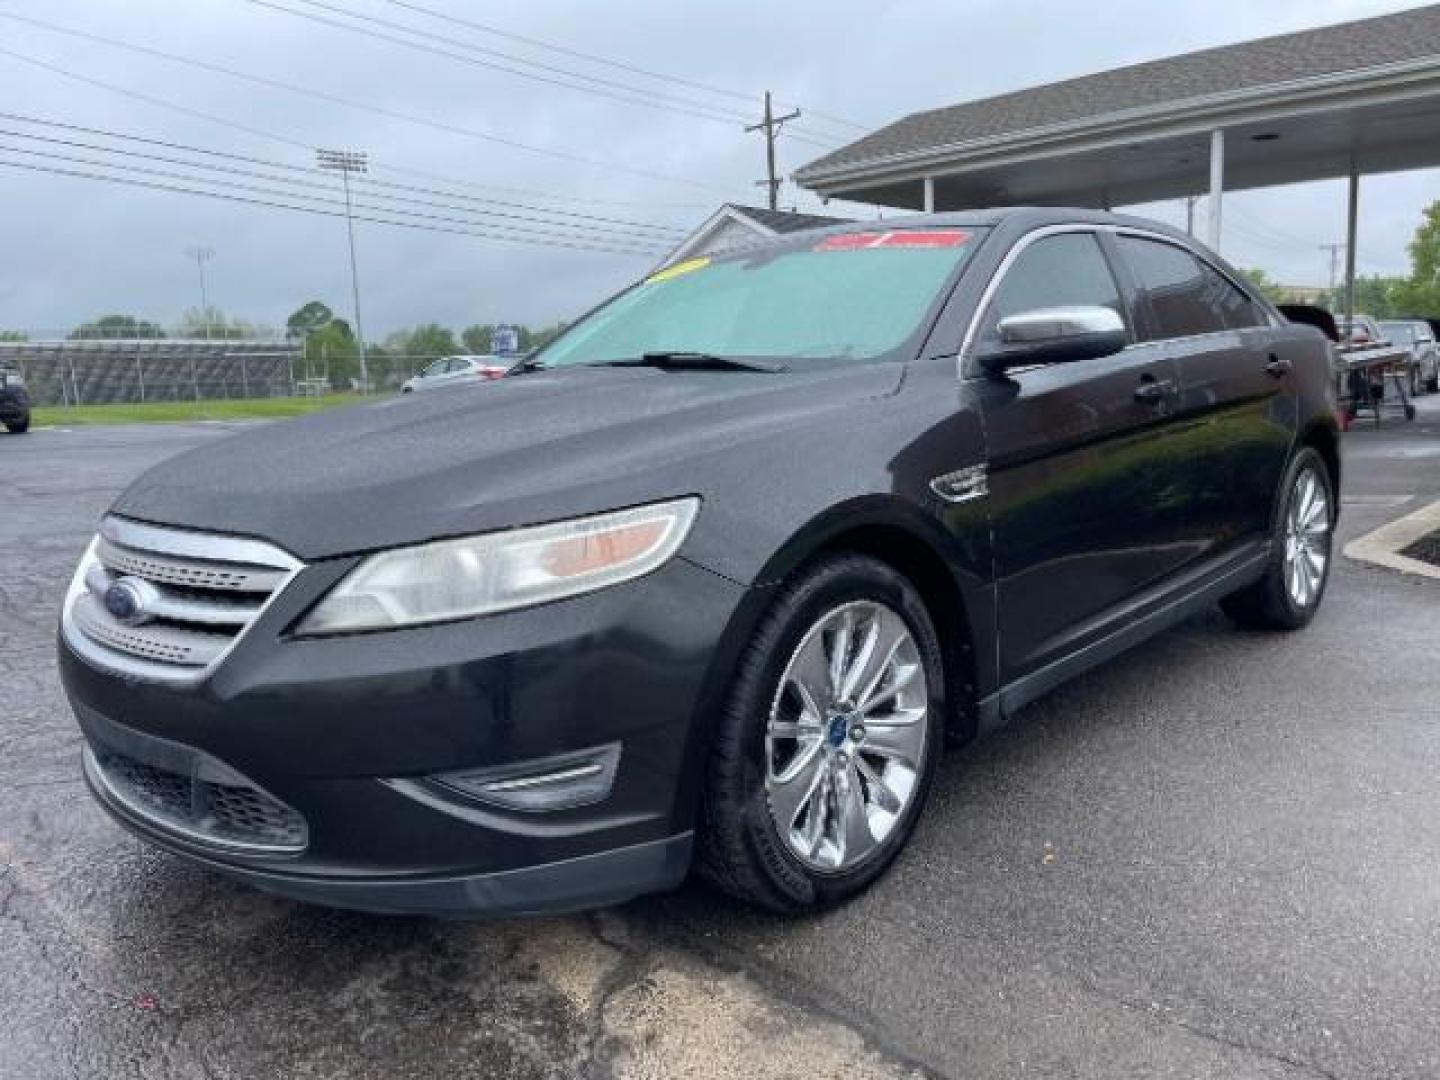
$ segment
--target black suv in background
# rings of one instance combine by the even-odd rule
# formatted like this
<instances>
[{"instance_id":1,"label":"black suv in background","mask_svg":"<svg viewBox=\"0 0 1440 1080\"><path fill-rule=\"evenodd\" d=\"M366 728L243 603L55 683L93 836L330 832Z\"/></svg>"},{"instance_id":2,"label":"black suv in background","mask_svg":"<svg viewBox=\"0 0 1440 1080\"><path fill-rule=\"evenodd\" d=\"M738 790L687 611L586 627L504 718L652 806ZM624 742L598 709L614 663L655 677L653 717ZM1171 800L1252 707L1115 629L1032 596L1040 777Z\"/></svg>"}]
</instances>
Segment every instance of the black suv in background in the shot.
<instances>
[{"instance_id":1,"label":"black suv in background","mask_svg":"<svg viewBox=\"0 0 1440 1080\"><path fill-rule=\"evenodd\" d=\"M30 400L23 379L18 371L0 363L0 420L9 432L16 434L26 433L29 429L31 417L30 408Z\"/></svg>"},{"instance_id":2,"label":"black suv in background","mask_svg":"<svg viewBox=\"0 0 1440 1080\"><path fill-rule=\"evenodd\" d=\"M1144 220L1084 211L1033 209L937 215L794 235L773 244L673 265L614 297L498 382L335 411L210 444L149 471L118 499L79 566L63 608L60 671L86 739L84 773L98 800L125 825L158 845L264 888L325 903L388 911L531 912L593 906L676 885L692 865L731 893L781 912L803 911L847 898L879 875L907 841L933 781L944 736L974 737L1065 680L1217 601L1241 625L1294 631L1314 616L1325 590L1341 478L1327 342L1316 329L1287 324L1236 272L1183 235Z\"/></svg>"}]
</instances>

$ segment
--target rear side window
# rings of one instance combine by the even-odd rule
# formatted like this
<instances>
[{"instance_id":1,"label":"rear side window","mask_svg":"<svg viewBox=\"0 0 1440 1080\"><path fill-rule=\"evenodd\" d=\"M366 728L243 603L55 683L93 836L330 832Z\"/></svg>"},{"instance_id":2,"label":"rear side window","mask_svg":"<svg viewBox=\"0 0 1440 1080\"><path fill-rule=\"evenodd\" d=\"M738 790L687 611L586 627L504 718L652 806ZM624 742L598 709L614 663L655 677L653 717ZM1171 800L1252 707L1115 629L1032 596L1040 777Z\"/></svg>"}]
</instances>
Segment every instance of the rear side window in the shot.
<instances>
[{"instance_id":1,"label":"rear side window","mask_svg":"<svg viewBox=\"0 0 1440 1080\"><path fill-rule=\"evenodd\" d=\"M1163 339L1189 336L1264 325L1266 320L1257 305L1240 289L1212 267L1181 247L1169 243L1122 235L1117 238L1119 247L1134 277L1143 302L1147 302L1155 323L1154 333L1147 336Z\"/></svg>"},{"instance_id":2,"label":"rear side window","mask_svg":"<svg viewBox=\"0 0 1440 1080\"><path fill-rule=\"evenodd\" d=\"M1006 317L1040 309L1067 306L1104 306L1124 316L1119 291L1095 236L1085 232L1053 234L1033 242L1018 255L995 292L982 327L982 339L989 341L998 339L998 322Z\"/></svg>"}]
</instances>

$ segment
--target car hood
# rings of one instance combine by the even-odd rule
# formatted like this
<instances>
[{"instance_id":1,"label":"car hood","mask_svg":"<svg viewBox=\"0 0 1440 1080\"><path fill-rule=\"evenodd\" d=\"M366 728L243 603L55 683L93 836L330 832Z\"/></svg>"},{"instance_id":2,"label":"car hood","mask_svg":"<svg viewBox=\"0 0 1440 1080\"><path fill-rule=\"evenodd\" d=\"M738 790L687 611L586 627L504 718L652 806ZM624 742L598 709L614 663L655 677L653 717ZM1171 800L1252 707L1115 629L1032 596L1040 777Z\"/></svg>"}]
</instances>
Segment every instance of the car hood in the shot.
<instances>
[{"instance_id":1,"label":"car hood","mask_svg":"<svg viewBox=\"0 0 1440 1080\"><path fill-rule=\"evenodd\" d=\"M705 494L711 469L725 469L724 453L739 442L779 437L898 387L904 368L892 362L778 373L579 367L532 373L484 384L458 385L445 394L406 395L253 429L178 456L144 473L115 503L113 512L152 523L265 538L308 560L570 517L684 494Z\"/></svg>"}]
</instances>

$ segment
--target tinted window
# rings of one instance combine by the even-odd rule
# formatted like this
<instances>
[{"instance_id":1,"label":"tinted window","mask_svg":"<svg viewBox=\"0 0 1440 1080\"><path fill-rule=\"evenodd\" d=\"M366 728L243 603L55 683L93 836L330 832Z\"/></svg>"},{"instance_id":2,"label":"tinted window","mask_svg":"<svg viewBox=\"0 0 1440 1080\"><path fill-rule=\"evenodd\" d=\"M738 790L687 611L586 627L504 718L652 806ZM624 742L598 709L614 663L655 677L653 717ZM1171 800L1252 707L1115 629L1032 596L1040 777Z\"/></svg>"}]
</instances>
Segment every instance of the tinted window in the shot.
<instances>
[{"instance_id":1,"label":"tinted window","mask_svg":"<svg viewBox=\"0 0 1440 1080\"><path fill-rule=\"evenodd\" d=\"M1005 317L1039 309L1063 306L1103 306L1122 314L1118 289L1096 238L1090 233L1062 233L1040 239L1026 247L1014 261L995 293L985 319L983 334L990 341L998 337L997 323Z\"/></svg>"},{"instance_id":2,"label":"tinted window","mask_svg":"<svg viewBox=\"0 0 1440 1080\"><path fill-rule=\"evenodd\" d=\"M1143 299L1148 301L1160 338L1173 338L1262 325L1265 321L1258 307L1244 292L1213 268L1184 249L1172 244L1121 235L1118 243L1135 279Z\"/></svg>"}]
</instances>

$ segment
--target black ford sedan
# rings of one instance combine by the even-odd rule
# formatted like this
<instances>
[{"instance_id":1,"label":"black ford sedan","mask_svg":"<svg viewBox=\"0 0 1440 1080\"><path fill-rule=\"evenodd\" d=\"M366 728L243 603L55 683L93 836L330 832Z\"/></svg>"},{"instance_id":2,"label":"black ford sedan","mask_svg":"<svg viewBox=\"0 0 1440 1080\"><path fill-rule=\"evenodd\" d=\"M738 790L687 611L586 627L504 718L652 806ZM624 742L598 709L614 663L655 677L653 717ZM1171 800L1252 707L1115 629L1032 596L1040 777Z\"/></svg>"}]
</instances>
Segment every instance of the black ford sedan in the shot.
<instances>
[{"instance_id":1,"label":"black ford sedan","mask_svg":"<svg viewBox=\"0 0 1440 1080\"><path fill-rule=\"evenodd\" d=\"M778 911L799 912L842 900L872 882L905 846L933 781L944 741L972 738L1066 679L1216 601L1243 625L1293 631L1313 617L1325 590L1340 475L1327 343L1314 329L1289 325L1227 265L1180 234L1143 220L1083 211L1006 209L839 228L666 268L610 300L498 382L445 395L410 395L254 431L180 456L141 476L106 515L65 599L59 650L63 679L86 739L83 769L96 798L123 824L155 844L261 887L308 900L380 911L530 913L600 905L677 884L692 866L733 894Z\"/></svg>"}]
</instances>

